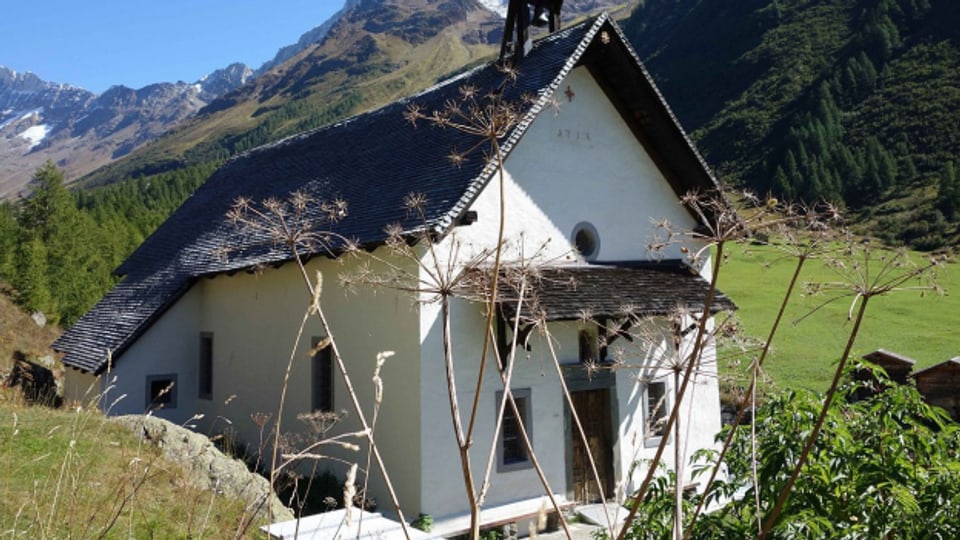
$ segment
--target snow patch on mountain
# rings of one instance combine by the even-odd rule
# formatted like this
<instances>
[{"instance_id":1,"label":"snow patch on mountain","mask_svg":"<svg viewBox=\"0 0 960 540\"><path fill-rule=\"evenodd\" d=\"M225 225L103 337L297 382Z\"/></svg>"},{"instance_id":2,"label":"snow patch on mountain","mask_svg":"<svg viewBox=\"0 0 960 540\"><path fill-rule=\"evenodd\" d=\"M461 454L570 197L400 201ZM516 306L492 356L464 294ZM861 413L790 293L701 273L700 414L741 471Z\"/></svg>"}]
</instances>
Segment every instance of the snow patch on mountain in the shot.
<instances>
[{"instance_id":1,"label":"snow patch on mountain","mask_svg":"<svg viewBox=\"0 0 960 540\"><path fill-rule=\"evenodd\" d=\"M23 111L17 111L13 109L6 109L0 113L0 130L15 122L19 122L33 118L40 119L44 109L41 107Z\"/></svg>"},{"instance_id":2,"label":"snow patch on mountain","mask_svg":"<svg viewBox=\"0 0 960 540\"><path fill-rule=\"evenodd\" d=\"M17 135L29 142L29 148L31 149L41 143L52 130L52 127L46 124L41 124L30 127Z\"/></svg>"},{"instance_id":3,"label":"snow patch on mountain","mask_svg":"<svg viewBox=\"0 0 960 540\"><path fill-rule=\"evenodd\" d=\"M481 5L485 8L497 14L502 17L506 16L508 0L478 0Z\"/></svg>"}]
</instances>

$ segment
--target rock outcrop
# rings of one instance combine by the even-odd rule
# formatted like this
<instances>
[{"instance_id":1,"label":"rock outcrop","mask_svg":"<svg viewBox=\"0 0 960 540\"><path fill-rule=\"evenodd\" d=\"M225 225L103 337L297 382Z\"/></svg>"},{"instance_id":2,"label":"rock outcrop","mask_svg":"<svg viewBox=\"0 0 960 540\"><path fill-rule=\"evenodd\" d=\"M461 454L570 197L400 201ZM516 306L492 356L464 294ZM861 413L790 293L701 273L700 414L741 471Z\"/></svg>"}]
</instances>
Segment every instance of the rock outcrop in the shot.
<instances>
[{"instance_id":1,"label":"rock outcrop","mask_svg":"<svg viewBox=\"0 0 960 540\"><path fill-rule=\"evenodd\" d=\"M159 447L167 459L179 464L190 473L190 478L200 487L212 489L225 497L243 501L249 511L266 517L269 510L272 522L294 520L294 515L271 490L267 479L250 471L242 461L224 454L205 436L157 417L141 415L117 416L114 421L131 429L138 437Z\"/></svg>"}]
</instances>

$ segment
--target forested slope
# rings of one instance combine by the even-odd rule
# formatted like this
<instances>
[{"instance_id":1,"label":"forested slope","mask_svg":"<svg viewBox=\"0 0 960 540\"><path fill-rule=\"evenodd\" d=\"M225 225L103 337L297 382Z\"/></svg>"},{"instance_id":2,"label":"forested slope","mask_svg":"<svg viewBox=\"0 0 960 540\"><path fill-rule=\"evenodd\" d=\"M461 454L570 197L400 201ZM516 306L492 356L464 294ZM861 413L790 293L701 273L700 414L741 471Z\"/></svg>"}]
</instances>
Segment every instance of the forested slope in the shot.
<instances>
[{"instance_id":1,"label":"forested slope","mask_svg":"<svg viewBox=\"0 0 960 540\"><path fill-rule=\"evenodd\" d=\"M25 310L42 312L55 324L69 326L97 301L117 280L110 272L207 178L214 168L212 164L200 165L89 190L69 191L64 188L64 173L49 162L37 170L31 183L32 196L15 204L7 202L0 204L0 279L15 286L14 298Z\"/></svg>"},{"instance_id":2,"label":"forested slope","mask_svg":"<svg viewBox=\"0 0 960 540\"><path fill-rule=\"evenodd\" d=\"M957 226L960 221L960 188L954 166L958 158L960 94L960 4L952 0L747 0L729 3L721 0L649 0L636 9L624 28L684 125L691 130L705 156L727 182L807 202L825 198L848 207L862 232L922 249L934 249L958 242Z\"/></svg>"}]
</instances>

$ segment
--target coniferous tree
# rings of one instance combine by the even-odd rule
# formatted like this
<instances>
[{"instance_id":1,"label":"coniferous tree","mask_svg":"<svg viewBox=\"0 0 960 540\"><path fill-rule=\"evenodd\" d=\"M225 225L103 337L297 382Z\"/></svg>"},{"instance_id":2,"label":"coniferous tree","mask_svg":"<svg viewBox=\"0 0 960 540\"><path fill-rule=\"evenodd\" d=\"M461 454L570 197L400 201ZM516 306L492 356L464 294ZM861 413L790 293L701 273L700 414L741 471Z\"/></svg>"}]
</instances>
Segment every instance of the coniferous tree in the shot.
<instances>
[{"instance_id":1,"label":"coniferous tree","mask_svg":"<svg viewBox=\"0 0 960 540\"><path fill-rule=\"evenodd\" d=\"M20 234L13 205L7 201L0 203L0 279L4 279L12 282L15 265L15 256L18 245L18 238Z\"/></svg>"},{"instance_id":2,"label":"coniferous tree","mask_svg":"<svg viewBox=\"0 0 960 540\"><path fill-rule=\"evenodd\" d=\"M798 167L796 159L792 150L788 150L786 156L784 163L784 172L789 183L793 188L794 195L800 195L800 187L803 182L803 178Z\"/></svg>"},{"instance_id":3,"label":"coniferous tree","mask_svg":"<svg viewBox=\"0 0 960 540\"><path fill-rule=\"evenodd\" d=\"M953 161L948 161L943 165L938 186L938 207L948 219L955 220L960 218L960 185Z\"/></svg>"},{"instance_id":4,"label":"coniferous tree","mask_svg":"<svg viewBox=\"0 0 960 540\"><path fill-rule=\"evenodd\" d=\"M18 264L18 271L15 276L14 285L19 292L18 300L20 304L30 311L40 311L46 314L52 313L54 307L52 297L47 280L47 251L41 239L36 237L24 239L20 244L17 254Z\"/></svg>"},{"instance_id":5,"label":"coniferous tree","mask_svg":"<svg viewBox=\"0 0 960 540\"><path fill-rule=\"evenodd\" d=\"M772 191L782 197L788 200L794 199L796 195L795 191L782 167L778 165L774 173L772 181Z\"/></svg>"},{"instance_id":6,"label":"coniferous tree","mask_svg":"<svg viewBox=\"0 0 960 540\"><path fill-rule=\"evenodd\" d=\"M60 216L72 205L70 196L64 185L64 176L62 171L58 169L52 161L48 161L36 170L28 186L31 192L20 204L19 223L22 229L32 236L35 235L46 241L56 226L56 219Z\"/></svg>"}]
</instances>

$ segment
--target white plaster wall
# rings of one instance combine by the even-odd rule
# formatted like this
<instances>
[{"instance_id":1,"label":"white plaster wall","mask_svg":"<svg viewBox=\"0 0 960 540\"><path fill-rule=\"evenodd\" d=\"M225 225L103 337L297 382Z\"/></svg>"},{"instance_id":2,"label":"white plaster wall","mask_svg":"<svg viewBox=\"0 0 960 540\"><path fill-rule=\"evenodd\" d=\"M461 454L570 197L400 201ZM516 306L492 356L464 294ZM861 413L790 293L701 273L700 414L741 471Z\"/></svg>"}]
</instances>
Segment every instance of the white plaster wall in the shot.
<instances>
[{"instance_id":1,"label":"white plaster wall","mask_svg":"<svg viewBox=\"0 0 960 540\"><path fill-rule=\"evenodd\" d=\"M585 220L595 225L600 237L599 262L684 257L679 245L671 245L659 254L646 249L660 232L654 223L663 219L687 231L697 225L587 70L577 67L560 87L573 92L573 101L566 100L561 90L559 112L545 111L536 119L506 163L503 186L506 203L504 264L520 261L548 264L575 263L571 236L575 226ZM467 502L451 419L444 370L440 307L434 304L420 308L420 337L422 350L421 399L423 466L423 489L421 510L436 517L467 511ZM531 388L534 423L532 427L535 447L554 492L567 493L565 412L563 398L548 350L541 341L518 361L512 388ZM478 213L478 222L455 230L434 250L442 259L453 253L454 261L440 260L440 267L453 267L495 247L501 194L500 178L495 176L470 207ZM452 309L454 351L460 410L466 416L473 401L483 334L483 306L456 301ZM642 405L637 397L635 377L618 372L617 393L620 416L617 473L622 479L632 462L645 456L643 448L635 452L631 443L644 419L632 410ZM491 366L481 392L480 415L471 452L474 476L482 479L492 435L496 393L502 386ZM541 495L544 491L532 469L493 474L486 506ZM558 358L563 362L578 362L577 323L553 323ZM696 392L693 407L719 419L715 377ZM712 441L714 429L697 438ZM492 265L493 258L480 258L480 264Z\"/></svg>"},{"instance_id":2,"label":"white plaster wall","mask_svg":"<svg viewBox=\"0 0 960 540\"><path fill-rule=\"evenodd\" d=\"M637 489L647 469L642 463L655 455L656 446L648 442L645 435L644 384L649 380L666 381L671 407L674 402L675 387L672 368L676 358L669 335L670 327L665 319L647 322L649 329L635 329L635 343L618 340L611 346L609 358L623 363L615 372L616 381L613 428L614 472L618 498ZM466 512L467 505L460 463L454 438L441 353L440 330L439 325L430 331L423 345L424 367L422 374L423 399L421 407L423 418L422 445L424 450L422 482L425 487L421 510L437 517ZM517 361L512 388L531 390L534 447L554 493L570 495L573 487L569 483L571 427L566 420L567 409L546 336L535 334L530 341L531 351L521 351ZM701 367L681 406L681 446L684 482L691 482L690 456L699 449L714 447L714 436L719 430L719 400L714 349L712 345L705 350ZM452 313L454 321L453 348L457 371L460 409L465 415L473 400L483 325L482 305L454 302ZM544 489L532 469L500 473L494 468L485 507L544 495ZM479 420L472 450L472 468L479 484L490 447L494 419L496 391L502 388L496 374L490 369L481 395ZM549 323L550 337L560 364L576 364L579 360L578 332L586 327L578 322ZM663 461L666 467L673 468L676 438L672 433ZM660 343L650 339L658 334L664 337ZM691 347L691 336L685 340L683 347Z\"/></svg>"},{"instance_id":3,"label":"white plaster wall","mask_svg":"<svg viewBox=\"0 0 960 540\"><path fill-rule=\"evenodd\" d=\"M664 237L664 231L655 226L655 222L668 221L678 230L689 231L696 225L649 156L585 68L576 68L561 86L564 90L569 86L575 95L569 102L560 91L561 102L557 111L549 107L537 117L505 164L503 191L506 202L505 223L505 257L506 261L535 260L548 264L570 263L577 259L572 247L572 233L578 223L586 221L594 224L601 239L596 261L619 261L663 258L680 260L685 257L679 244L667 245L661 252L651 252L647 246ZM495 176L470 207L478 213L478 221L472 225L459 228L455 237L444 239L444 246L453 241L460 245L459 258L463 260L494 247L500 212L500 177ZM442 257L449 252L439 248Z\"/></svg>"},{"instance_id":4,"label":"white plaster wall","mask_svg":"<svg viewBox=\"0 0 960 540\"><path fill-rule=\"evenodd\" d=\"M290 264L255 275L243 273L200 280L144 334L97 384L105 386L115 379L115 385L100 402L111 414L136 414L144 412L146 376L157 374L177 374L177 408L158 411L157 415L183 424L199 413L204 418L192 421L198 430L212 436L230 431L255 451L260 446L261 430L252 416L263 413L268 419L266 430L276 419L288 358L294 358L282 420L283 431L312 438L306 425L296 417L311 407L311 364L308 354L312 337L325 335L316 317L307 318L299 345L294 345L310 299L295 265ZM416 307L408 295L360 286L356 293L348 293L338 285L339 275L355 272L367 255L346 262L317 258L307 264L311 280L319 269L325 276L321 301L367 419L372 417L374 406L372 377L378 351L395 351L380 373L386 388L375 435L403 508L416 508L419 502L420 472L410 464L419 462L419 423L415 414L419 406L419 350ZM213 335L213 399L198 398L199 336L206 331ZM335 368L334 408L346 412L344 421L327 435L334 435L359 430L360 424L339 373ZM325 445L322 452L363 465L367 457L365 439L353 438L363 448L359 453ZM372 473L371 493L382 512L391 513L391 506L379 472ZM94 379L78 372L68 374L68 399L81 395ZM330 468L342 478L345 465L327 460L317 470Z\"/></svg>"},{"instance_id":5,"label":"white plaster wall","mask_svg":"<svg viewBox=\"0 0 960 540\"><path fill-rule=\"evenodd\" d=\"M678 245L670 246L661 254L649 253L647 246L659 232L652 220L667 220L687 232L697 224L683 207L659 170L586 69L575 68L561 86L557 95L559 106L558 110L547 109L538 117L505 165L511 176L535 201L538 208L562 235L555 242L565 239L568 243L576 223L587 221L595 225L600 237L600 248L596 261L616 261L655 258L659 255L669 258L683 258ZM568 88L573 95L570 100L565 93Z\"/></svg>"},{"instance_id":6,"label":"white plaster wall","mask_svg":"<svg viewBox=\"0 0 960 540\"><path fill-rule=\"evenodd\" d=\"M669 335L669 323L664 319L647 321L648 331L640 331L647 339L636 339L633 344L618 339L611 348L614 356L625 364L625 368L617 371L617 394L621 419L619 427L618 446L614 451L619 457L617 475L627 495L638 488L648 470L645 464L656 454L656 444L645 437L644 398L645 385L650 381L665 382L670 406L674 406L677 387L673 367L678 363ZM704 348L700 364L681 404L680 420L681 476L687 484L691 481L690 456L698 450L715 446L714 438L720 429L720 410L715 347L712 341ZM677 437L671 430L667 449L661 458L667 468L674 468ZM683 339L681 351L691 351L695 331ZM656 339L652 336L662 336L661 340Z\"/></svg>"},{"instance_id":7,"label":"white plaster wall","mask_svg":"<svg viewBox=\"0 0 960 540\"><path fill-rule=\"evenodd\" d=\"M260 430L250 416L263 412L276 419L288 358L294 358L282 419L283 431L297 432L311 440L309 429L295 417L311 408L311 363L308 356L312 337L325 335L316 317L308 317L299 344L293 349L310 300L295 264L288 264L276 269L266 269L261 275L239 274L203 281L199 331L214 333L213 400L206 401L207 429L214 433L230 427L241 439L255 445L260 438ZM415 414L419 403L419 351L416 308L407 294L361 286L353 293L340 288L338 277L358 270L359 260L337 261L317 257L306 265L312 280L319 269L324 276L321 302L368 422L374 412L373 376L377 352L395 351L380 373L386 387L376 430L378 445L405 513L416 512L420 486L418 471L410 464L419 462L419 425ZM360 423L339 372L335 367L334 409L346 411L345 420L327 436L360 430ZM365 466L367 444L363 438L352 438L364 450L351 452L328 444L320 452ZM374 463L370 491L384 513L393 513L389 498ZM318 469L329 468L342 478L346 465L325 460Z\"/></svg>"},{"instance_id":8,"label":"white plaster wall","mask_svg":"<svg viewBox=\"0 0 960 540\"><path fill-rule=\"evenodd\" d=\"M121 356L115 360L112 370L101 375L101 382L104 393L100 402L102 408L111 414L141 414L146 412L146 378L152 375L177 374L176 390L177 396L176 407L156 410L153 414L181 425L201 410L197 400L197 361L199 344L197 330L200 299L198 289L195 285L172 306Z\"/></svg>"},{"instance_id":9,"label":"white plaster wall","mask_svg":"<svg viewBox=\"0 0 960 540\"><path fill-rule=\"evenodd\" d=\"M451 417L443 356L441 319L436 312L437 306L423 306L421 319L433 321L422 344L423 365L421 376L422 395L420 408L422 419L421 444L424 450L422 477L423 488L421 511L438 517L467 512L469 507ZM557 376L551 363L547 363L543 356L523 356L516 360L511 387L515 389L530 389L533 446L554 492L564 493L566 471L564 437L564 407ZM482 344L484 321L483 305L454 299L451 312L453 321L452 348L456 370L459 405L464 417L464 430L474 397ZM471 462L478 489L485 470L494 431L497 408L496 393L503 388L490 357L481 394L478 419L473 437L474 445L471 451ZM544 490L534 470L530 468L498 473L495 462L485 506L490 506L544 495Z\"/></svg>"}]
</instances>

